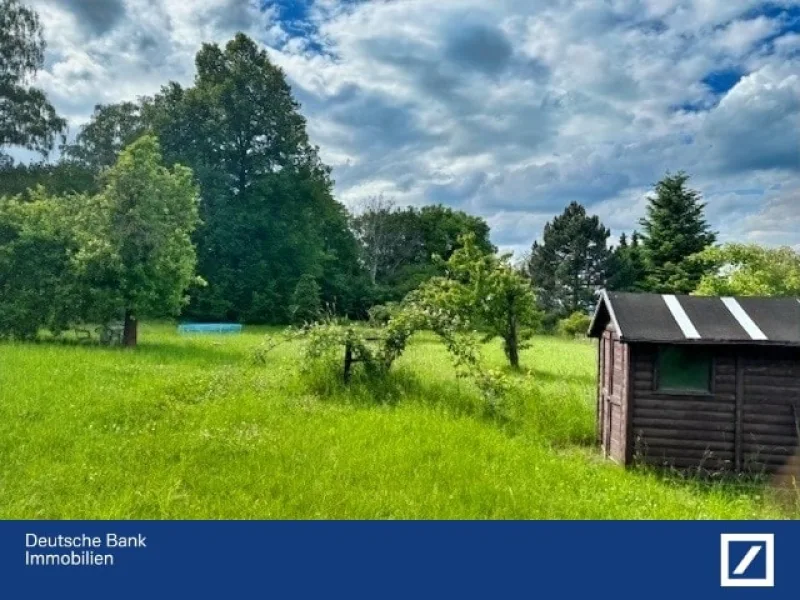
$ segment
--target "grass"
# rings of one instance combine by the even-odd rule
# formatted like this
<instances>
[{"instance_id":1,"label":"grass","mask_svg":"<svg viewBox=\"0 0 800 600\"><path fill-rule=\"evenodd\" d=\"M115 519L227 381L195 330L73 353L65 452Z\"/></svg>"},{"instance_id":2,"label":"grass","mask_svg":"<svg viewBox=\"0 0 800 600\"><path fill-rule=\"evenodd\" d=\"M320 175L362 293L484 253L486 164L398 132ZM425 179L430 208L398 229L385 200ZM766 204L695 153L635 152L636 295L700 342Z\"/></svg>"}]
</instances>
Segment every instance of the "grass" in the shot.
<instances>
[{"instance_id":1,"label":"grass","mask_svg":"<svg viewBox=\"0 0 800 600\"><path fill-rule=\"evenodd\" d=\"M240 336L178 336L173 325L142 325L137 351L52 343L0 345L0 518L86 519L419 518L615 519L782 518L797 516L764 488L705 483L617 467L604 461L593 446L595 354L592 343L539 337L521 358L528 371L511 375L515 385L507 420L490 416L470 383L455 378L444 348L428 335L416 337L387 381L376 383L357 379L346 388L332 372L299 373L299 343L282 344L268 353L262 365L251 358L269 330L250 327ZM487 360L499 368L504 364L500 346L486 346Z\"/></svg>"}]
</instances>

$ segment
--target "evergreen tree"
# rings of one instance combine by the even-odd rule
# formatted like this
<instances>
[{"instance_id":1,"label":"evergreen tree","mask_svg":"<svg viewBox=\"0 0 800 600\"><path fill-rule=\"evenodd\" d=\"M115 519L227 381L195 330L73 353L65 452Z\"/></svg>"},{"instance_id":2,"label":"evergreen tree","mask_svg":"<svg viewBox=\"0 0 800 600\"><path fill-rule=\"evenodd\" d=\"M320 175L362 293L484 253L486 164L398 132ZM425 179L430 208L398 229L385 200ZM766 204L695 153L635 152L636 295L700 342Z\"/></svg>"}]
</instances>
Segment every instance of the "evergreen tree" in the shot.
<instances>
[{"instance_id":1,"label":"evergreen tree","mask_svg":"<svg viewBox=\"0 0 800 600\"><path fill-rule=\"evenodd\" d=\"M565 317L575 312L591 310L596 301L595 292L605 286L611 257L607 242L610 232L602 224L597 216L588 216L584 207L576 202L572 202L561 215L545 225L542 243L534 242L527 267L539 305L547 315L547 322L552 324L559 318Z\"/></svg>"},{"instance_id":2,"label":"evergreen tree","mask_svg":"<svg viewBox=\"0 0 800 600\"><path fill-rule=\"evenodd\" d=\"M643 228L643 249L647 274L645 286L650 291L661 293L689 293L695 290L704 272L704 266L696 261L687 261L689 257L714 243L716 236L711 230L704 216L705 205L701 200L700 193L685 186L690 176L682 172L672 175L668 175L655 185L655 195L650 198L646 216L641 221Z\"/></svg>"},{"instance_id":3,"label":"evergreen tree","mask_svg":"<svg viewBox=\"0 0 800 600\"><path fill-rule=\"evenodd\" d=\"M631 237L632 242L628 243L625 233L621 234L618 246L614 249L610 267L607 288L611 290L635 292L644 290L646 271L638 232L634 231Z\"/></svg>"}]
</instances>

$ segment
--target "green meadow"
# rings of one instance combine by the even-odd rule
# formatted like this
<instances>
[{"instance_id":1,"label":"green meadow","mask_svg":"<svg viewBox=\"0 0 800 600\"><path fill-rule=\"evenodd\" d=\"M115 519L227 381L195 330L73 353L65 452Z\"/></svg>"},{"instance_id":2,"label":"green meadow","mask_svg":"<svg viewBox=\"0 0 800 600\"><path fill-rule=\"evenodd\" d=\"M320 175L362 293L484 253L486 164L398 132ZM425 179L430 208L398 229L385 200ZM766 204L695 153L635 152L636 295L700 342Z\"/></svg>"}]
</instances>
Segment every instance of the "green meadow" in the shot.
<instances>
[{"instance_id":1,"label":"green meadow","mask_svg":"<svg viewBox=\"0 0 800 600\"><path fill-rule=\"evenodd\" d=\"M619 519L716 519L791 518L797 515L797 502L762 485L706 481L636 469L626 470L604 461L594 446L595 349L593 343L540 336L522 355L523 372L508 375L514 384L501 416L490 412L469 381L456 379L445 349L430 335L417 335L386 381L374 382L357 375L349 386L342 385L336 364L303 369L300 341L271 346L268 338L280 335L277 329L247 327L242 335L179 336L171 324L142 324L138 349L105 348L77 343L0 344L0 517L6 519ZM498 343L483 347L487 362L500 369L506 363Z\"/></svg>"}]
</instances>

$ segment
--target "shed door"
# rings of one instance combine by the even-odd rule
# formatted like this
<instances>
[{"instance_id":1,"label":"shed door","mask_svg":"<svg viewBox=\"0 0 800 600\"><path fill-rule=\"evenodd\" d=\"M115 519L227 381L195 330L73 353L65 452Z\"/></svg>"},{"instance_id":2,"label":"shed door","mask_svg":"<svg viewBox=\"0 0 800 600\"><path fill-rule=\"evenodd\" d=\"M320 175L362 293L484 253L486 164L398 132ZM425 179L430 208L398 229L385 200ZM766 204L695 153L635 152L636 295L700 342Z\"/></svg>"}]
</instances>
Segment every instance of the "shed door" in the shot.
<instances>
[{"instance_id":1,"label":"shed door","mask_svg":"<svg viewBox=\"0 0 800 600\"><path fill-rule=\"evenodd\" d=\"M602 348L601 365L602 369L601 378L601 412L602 434L601 441L604 452L607 456L611 451L612 424L612 408L613 384L614 360L614 341L608 332L602 337Z\"/></svg>"}]
</instances>

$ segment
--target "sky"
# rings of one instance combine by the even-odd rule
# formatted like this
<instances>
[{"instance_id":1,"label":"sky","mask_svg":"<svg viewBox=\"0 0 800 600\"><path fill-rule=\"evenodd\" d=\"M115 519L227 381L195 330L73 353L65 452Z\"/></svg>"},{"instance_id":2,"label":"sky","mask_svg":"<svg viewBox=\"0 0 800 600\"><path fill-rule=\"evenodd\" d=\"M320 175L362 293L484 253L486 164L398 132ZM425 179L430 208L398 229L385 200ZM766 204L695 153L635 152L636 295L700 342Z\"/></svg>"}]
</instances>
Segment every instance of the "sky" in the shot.
<instances>
[{"instance_id":1,"label":"sky","mask_svg":"<svg viewBox=\"0 0 800 600\"><path fill-rule=\"evenodd\" d=\"M27 0L40 12L48 45L44 67L35 80L70 124L71 136L88 119L95 104L116 102L154 93L170 79L189 86L194 76L193 57L204 40L223 43L242 30L266 47L273 61L285 70L323 160L333 167L336 198L355 209L368 197L381 194L403 205L443 204L483 216L491 226L493 241L502 249L524 254L545 225L574 199L599 216L615 237L639 226L652 185L667 172L687 171L707 203L707 217L721 240L800 246L800 0L764 3L747 0L141 0Z\"/></svg>"}]
</instances>

